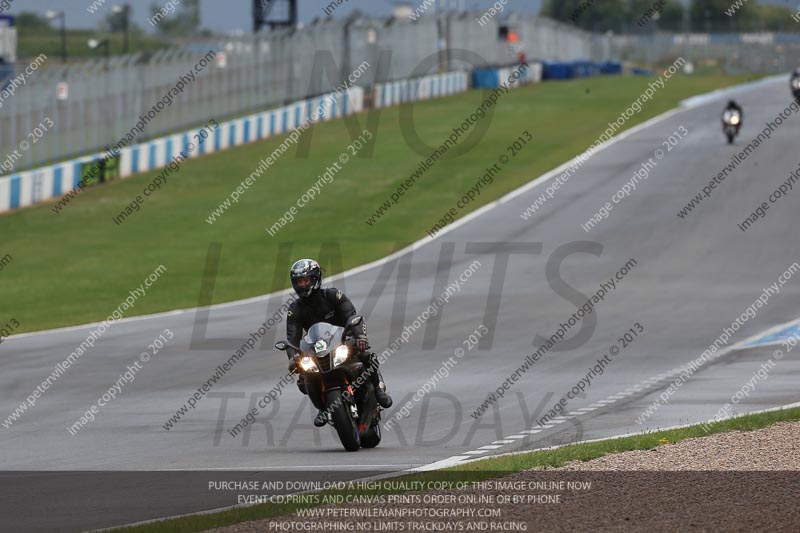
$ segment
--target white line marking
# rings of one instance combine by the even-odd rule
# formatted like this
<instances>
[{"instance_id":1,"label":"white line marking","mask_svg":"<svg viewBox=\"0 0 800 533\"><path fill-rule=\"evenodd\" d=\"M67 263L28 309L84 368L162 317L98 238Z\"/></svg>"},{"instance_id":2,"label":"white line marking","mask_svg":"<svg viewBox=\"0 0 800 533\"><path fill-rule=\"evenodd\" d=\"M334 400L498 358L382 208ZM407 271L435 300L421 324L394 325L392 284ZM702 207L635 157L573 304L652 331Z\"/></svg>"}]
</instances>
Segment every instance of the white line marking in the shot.
<instances>
[{"instance_id":1,"label":"white line marking","mask_svg":"<svg viewBox=\"0 0 800 533\"><path fill-rule=\"evenodd\" d=\"M736 344L741 344L741 348L756 348L772 346L781 343L781 339L776 339L775 341L766 344L752 345L756 341L761 338L770 336L782 330L795 326L800 325L800 319L797 319L771 328L759 334L757 334Z\"/></svg>"},{"instance_id":2,"label":"white line marking","mask_svg":"<svg viewBox=\"0 0 800 533\"><path fill-rule=\"evenodd\" d=\"M531 450L516 451L493 455L492 458L503 457L541 451L553 450L580 443L593 443L646 434L656 432L654 431L649 431L632 432L613 436L567 443ZM800 402L767 409L742 413L741 416L752 414L757 414L795 408L800 407ZM661 428L658 429L658 432L684 428L705 423L716 422L713 418L704 422L703 421L679 425ZM410 470L411 472L420 471L431 465L427 465ZM439 468L444 468L451 465L446 465ZM485 459L481 458L474 461Z\"/></svg>"},{"instance_id":3,"label":"white line marking","mask_svg":"<svg viewBox=\"0 0 800 533\"><path fill-rule=\"evenodd\" d=\"M437 236L451 231L475 217L504 203L538 186L542 185L579 160L580 154L571 160L533 180L527 184L509 193L498 200L455 222L443 229ZM654 125L679 112L694 107L700 103L695 104L691 98L681 102L681 107L666 112L626 131L604 144L599 146L596 151L602 150L613 145L639 130ZM354 274L375 266L379 266L389 261L394 257L405 253L433 240L429 236L391 255L362 267L358 267L331 277L332 280ZM455 465L472 458L466 455L457 455L422 466L409 469L408 472L435 470ZM206 307L212 309L240 305L251 302L266 299L279 294L288 294L290 289L278 292L246 299ZM49 333L83 329L94 326L101 322L95 323L20 334L9 337L7 341L11 339ZM152 315L146 315L122 319L116 322L142 320L197 310L197 308L191 308ZM198 512L178 516L203 515L239 507L239 505L225 508ZM625 435L584 441L581 442L596 442L640 434L641 433L630 433ZM702 102L702 97L720 96L717 91L695 96L695 102ZM767 409L762 412L796 407L800 407L800 402L775 409ZM145 524L177 517L179 516L161 518L129 525ZM557 449L574 443L569 443L545 448L539 450ZM527 453L527 451L509 453L504 455ZM786 76L775 76L774 80L778 80ZM693 424L664 429L675 429ZM741 84L745 87L751 84ZM552 427L552 425L545 425L544 427Z\"/></svg>"},{"instance_id":4,"label":"white line marking","mask_svg":"<svg viewBox=\"0 0 800 533\"><path fill-rule=\"evenodd\" d=\"M736 93L742 92L753 88L785 80L788 74L781 74L779 75L771 76L763 79L734 86L718 89L705 94L698 95L687 98L680 102L681 107L693 108L708 104L714 101L729 97Z\"/></svg>"},{"instance_id":5,"label":"white line marking","mask_svg":"<svg viewBox=\"0 0 800 533\"><path fill-rule=\"evenodd\" d=\"M768 335L763 332L747 338L727 348L722 350L712 358L707 361L704 365L714 361L728 353L735 351L741 348L747 348L748 343L755 339ZM599 404L612 404L630 394L617 394L607 397L610 399L600 400L586 408L579 409L578 411L587 410L593 410L592 406ZM786 323L772 327L769 331L773 332L781 330L800 323L800 318ZM553 427L554 424L562 423L574 417L559 416L552 419L550 424L541 427ZM684 365L659 375L668 376L679 374L683 372L685 365ZM800 402L785 406L775 409L768 409L751 413L766 412L800 406ZM696 424L688 424L680 426L675 426L672 428L659 428L659 430L671 429L690 426ZM527 430L520 433L536 434L542 430ZM626 436L643 434L641 433L631 433L613 438L618 438ZM506 438L522 438L522 435L514 435ZM585 442L594 442L609 439L598 439L593 441L582 441ZM509 452L512 453L525 453L532 450L527 450L522 452ZM507 455L509 454L500 454L495 456ZM713 423L713 419L708 421ZM652 376L649 380L653 380Z\"/></svg>"},{"instance_id":6,"label":"white line marking","mask_svg":"<svg viewBox=\"0 0 800 533\"><path fill-rule=\"evenodd\" d=\"M362 272L379 267L393 260L430 243L448 233L455 230L487 212L509 202L535 188L545 184L578 162L585 151L557 167L533 179L528 183L450 224L437 233L435 237L427 236L394 253L365 265L359 266L328 278L329 282L356 275ZM199 308L188 308L149 315L143 315L120 319L114 324L153 319L190 312L195 312L199 309L207 309L212 310L238 306L265 300L275 296L291 294L292 289L288 288L277 292ZM687 110L683 108L675 108L622 132L605 143L596 148L594 155L649 127L667 119L678 113ZM15 335L6 338L4 342L8 342L18 338L61 332L75 331L89 328L99 325L103 321Z\"/></svg>"},{"instance_id":7,"label":"white line marking","mask_svg":"<svg viewBox=\"0 0 800 533\"><path fill-rule=\"evenodd\" d=\"M330 464L322 465L274 466L246 466L236 467L176 468L162 468L157 471L171 471L178 472L185 471L189 472L206 471L252 471L281 470L291 470L330 469ZM415 467L414 465L400 464L356 464L351 466L358 469L381 468L397 468L399 471ZM44 470L40 472L46 473Z\"/></svg>"}]
</instances>

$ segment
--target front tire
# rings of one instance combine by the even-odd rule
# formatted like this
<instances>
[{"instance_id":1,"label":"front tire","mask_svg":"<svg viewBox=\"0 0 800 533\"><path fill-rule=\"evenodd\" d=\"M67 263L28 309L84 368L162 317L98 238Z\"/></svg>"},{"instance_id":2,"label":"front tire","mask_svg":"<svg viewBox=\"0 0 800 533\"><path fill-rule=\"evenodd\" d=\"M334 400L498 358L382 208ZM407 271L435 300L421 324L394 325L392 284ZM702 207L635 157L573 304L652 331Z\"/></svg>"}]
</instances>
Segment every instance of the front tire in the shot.
<instances>
[{"instance_id":1,"label":"front tire","mask_svg":"<svg viewBox=\"0 0 800 533\"><path fill-rule=\"evenodd\" d=\"M357 424L350 415L348 407L343 398L340 390L331 390L326 393L326 409L331 415L332 421L343 447L348 451L358 451L361 445Z\"/></svg>"},{"instance_id":2,"label":"front tire","mask_svg":"<svg viewBox=\"0 0 800 533\"><path fill-rule=\"evenodd\" d=\"M382 436L381 431L380 420L378 419L371 428L365 430L363 434L360 439L361 447L366 448L373 448L379 445L381 441Z\"/></svg>"}]
</instances>

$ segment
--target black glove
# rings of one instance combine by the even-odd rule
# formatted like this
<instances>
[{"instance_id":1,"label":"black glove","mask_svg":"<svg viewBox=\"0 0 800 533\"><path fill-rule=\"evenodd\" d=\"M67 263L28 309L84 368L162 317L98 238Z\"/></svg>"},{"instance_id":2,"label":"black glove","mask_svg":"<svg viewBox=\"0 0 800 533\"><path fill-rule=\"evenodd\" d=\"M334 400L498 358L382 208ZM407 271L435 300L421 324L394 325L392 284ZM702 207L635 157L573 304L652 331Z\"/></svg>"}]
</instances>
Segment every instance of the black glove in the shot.
<instances>
[{"instance_id":1,"label":"black glove","mask_svg":"<svg viewBox=\"0 0 800 533\"><path fill-rule=\"evenodd\" d=\"M289 363L288 370L290 374L295 372L297 368L298 364L296 358L291 358Z\"/></svg>"},{"instance_id":2,"label":"black glove","mask_svg":"<svg viewBox=\"0 0 800 533\"><path fill-rule=\"evenodd\" d=\"M366 352L369 348L369 342L366 336L360 336L356 338L356 345L359 351L362 352Z\"/></svg>"}]
</instances>

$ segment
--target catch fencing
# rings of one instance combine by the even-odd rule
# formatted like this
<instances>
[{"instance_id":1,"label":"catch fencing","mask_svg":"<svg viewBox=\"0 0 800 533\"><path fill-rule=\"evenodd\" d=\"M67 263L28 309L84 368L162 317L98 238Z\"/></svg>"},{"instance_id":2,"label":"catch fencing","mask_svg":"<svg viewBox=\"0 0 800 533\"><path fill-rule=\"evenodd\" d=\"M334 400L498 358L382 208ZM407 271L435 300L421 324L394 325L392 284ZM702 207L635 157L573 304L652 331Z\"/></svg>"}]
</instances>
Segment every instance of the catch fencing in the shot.
<instances>
[{"instance_id":1,"label":"catch fencing","mask_svg":"<svg viewBox=\"0 0 800 533\"><path fill-rule=\"evenodd\" d=\"M180 48L84 61L62 65L57 57L51 57L0 109L0 159L13 152L21 141L41 123L52 120L53 126L15 162L12 170L3 169L4 176L40 165L102 151L122 137L175 83L180 74L189 71L212 50L216 55L213 62L132 141L131 145L198 126L212 117L221 121L254 113L330 92L343 83L354 67L366 61L373 66L356 84L372 94L373 85L450 71L471 71L485 61L487 67L515 63L518 53L499 38L505 28L515 29L530 63L540 59L564 60L592 58L592 34L550 20L529 15L513 15L506 21L494 19L481 27L476 20L480 12L454 12L442 17L424 16L418 21L357 16L341 20L318 20L293 32L283 29L239 38L187 40ZM17 71L21 71L31 58L18 58ZM444 47L439 52L440 36Z\"/></svg>"},{"instance_id":2,"label":"catch fencing","mask_svg":"<svg viewBox=\"0 0 800 533\"><path fill-rule=\"evenodd\" d=\"M64 162L14 174L8 177L0 177L0 212L27 206L67 194L74 194L82 189L81 183L102 164L104 179L124 178L139 173L165 167L181 152L191 158L281 134L292 130L313 117L313 111L321 106L327 110L319 122L359 112L363 109L364 93L362 88L354 87L346 91L304 100L279 108L220 123L209 136L202 128L187 131L122 148L118 156L106 160L107 152L81 157ZM53 210L69 209L69 205L55 206ZM187 148L193 145L198 147L194 150Z\"/></svg>"},{"instance_id":3,"label":"catch fencing","mask_svg":"<svg viewBox=\"0 0 800 533\"><path fill-rule=\"evenodd\" d=\"M800 55L800 35L793 34L767 33L718 34L702 33L677 34L662 32L655 32L648 34L595 36L597 49L602 50L611 57L649 66L670 63L677 57L682 57L700 66L706 65L719 67L729 73L779 73L793 71L798 65L797 59Z\"/></svg>"}]
</instances>

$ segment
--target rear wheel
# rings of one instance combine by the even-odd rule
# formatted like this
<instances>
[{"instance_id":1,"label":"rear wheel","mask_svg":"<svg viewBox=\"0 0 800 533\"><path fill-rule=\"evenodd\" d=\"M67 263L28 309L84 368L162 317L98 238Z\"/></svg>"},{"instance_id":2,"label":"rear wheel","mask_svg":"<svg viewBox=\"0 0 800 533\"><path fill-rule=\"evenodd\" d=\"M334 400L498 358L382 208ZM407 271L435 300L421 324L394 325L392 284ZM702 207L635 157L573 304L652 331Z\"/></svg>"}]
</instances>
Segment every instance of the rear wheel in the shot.
<instances>
[{"instance_id":1,"label":"rear wheel","mask_svg":"<svg viewBox=\"0 0 800 533\"><path fill-rule=\"evenodd\" d=\"M326 397L326 409L331 415L332 421L341 442L344 447L347 451L357 451L361 445L357 424L353 419L349 411L349 406L345 403L340 390L332 390L327 392Z\"/></svg>"}]
</instances>

